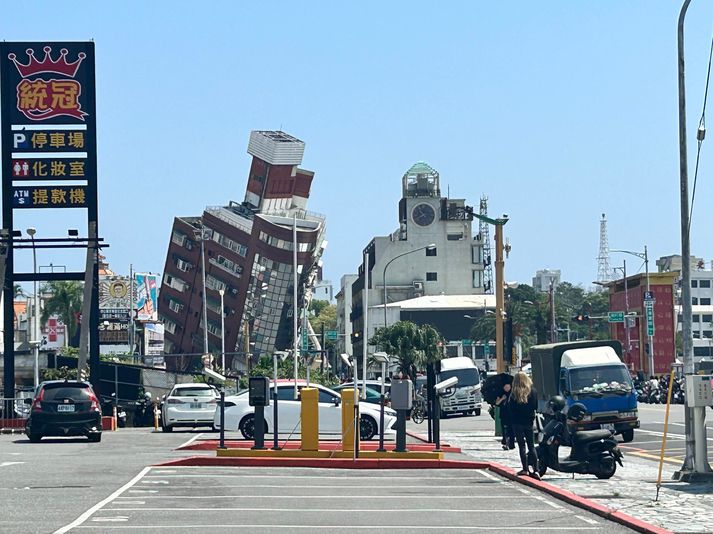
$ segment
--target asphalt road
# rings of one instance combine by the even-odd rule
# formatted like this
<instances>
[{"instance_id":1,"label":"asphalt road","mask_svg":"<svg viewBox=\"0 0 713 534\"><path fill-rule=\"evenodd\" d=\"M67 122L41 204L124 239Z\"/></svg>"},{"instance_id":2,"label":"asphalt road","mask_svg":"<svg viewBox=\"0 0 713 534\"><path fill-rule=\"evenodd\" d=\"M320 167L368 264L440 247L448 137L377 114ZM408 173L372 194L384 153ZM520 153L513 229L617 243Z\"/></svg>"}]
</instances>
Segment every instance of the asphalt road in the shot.
<instances>
[{"instance_id":1,"label":"asphalt road","mask_svg":"<svg viewBox=\"0 0 713 534\"><path fill-rule=\"evenodd\" d=\"M235 530L239 525L250 533L277 532L323 528L327 531L353 530L427 532L605 532L631 531L533 490L480 470L381 471L245 468L149 467L180 456L196 454L174 450L181 444L206 434L195 432L152 433L150 429L122 429L117 432L105 432L99 445L80 439L48 439L33 445L23 436L0 435L0 532L24 533L107 532L111 531L184 533L207 530Z\"/></svg>"},{"instance_id":2,"label":"asphalt road","mask_svg":"<svg viewBox=\"0 0 713 534\"><path fill-rule=\"evenodd\" d=\"M482 470L380 471L267 468L193 468L157 467L142 472L111 499L70 525L66 532L107 532L117 528L141 533L167 530L173 533L185 533L199 531L244 531L260 534L302 531L343 531L454 532L463 533L489 531L508 533L545 532L632 532L591 514L568 506L512 482L506 482Z\"/></svg>"},{"instance_id":3,"label":"asphalt road","mask_svg":"<svg viewBox=\"0 0 713 534\"><path fill-rule=\"evenodd\" d=\"M635 431L634 440L629 443L619 445L626 455L633 455L653 461L659 462L661 445L664 428L666 405L638 404L641 427ZM685 434L683 405L672 405L670 411L664 460L672 464L680 465L683 461L685 454ZM483 410L482 415L478 417L470 416L466 417L460 416L449 417L441 422L441 429L445 432L462 432L476 429L493 428L493 420L487 415L487 410ZM708 441L708 452L709 462L713 463L713 410L706 409L706 421ZM408 426L409 430L425 435L427 431L427 422L417 425L409 422Z\"/></svg>"},{"instance_id":4,"label":"asphalt road","mask_svg":"<svg viewBox=\"0 0 713 534\"><path fill-rule=\"evenodd\" d=\"M664 429L666 405L638 404L641 428L635 431L634 441L620 446L626 454L631 454L658 462L659 461L661 445ZM683 405L671 405L670 410L664 460L673 464L681 464L685 455L685 438L684 409ZM713 410L706 409L706 420L708 443L708 455L709 461L713 461Z\"/></svg>"}]
</instances>

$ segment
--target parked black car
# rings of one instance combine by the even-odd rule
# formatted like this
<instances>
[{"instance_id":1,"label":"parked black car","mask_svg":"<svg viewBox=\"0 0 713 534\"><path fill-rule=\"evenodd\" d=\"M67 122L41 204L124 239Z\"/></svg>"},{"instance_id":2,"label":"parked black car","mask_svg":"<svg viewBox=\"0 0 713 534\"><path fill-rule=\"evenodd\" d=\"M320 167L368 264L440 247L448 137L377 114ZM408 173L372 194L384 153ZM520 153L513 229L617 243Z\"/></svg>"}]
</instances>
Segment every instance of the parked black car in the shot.
<instances>
[{"instance_id":1,"label":"parked black car","mask_svg":"<svg viewBox=\"0 0 713 534\"><path fill-rule=\"evenodd\" d=\"M100 403L89 382L72 380L56 380L41 383L34 399L25 401L31 404L30 416L26 423L25 432L31 442L35 443L40 441L42 437L51 436L85 436L92 442L101 442L101 412Z\"/></svg>"}]
</instances>

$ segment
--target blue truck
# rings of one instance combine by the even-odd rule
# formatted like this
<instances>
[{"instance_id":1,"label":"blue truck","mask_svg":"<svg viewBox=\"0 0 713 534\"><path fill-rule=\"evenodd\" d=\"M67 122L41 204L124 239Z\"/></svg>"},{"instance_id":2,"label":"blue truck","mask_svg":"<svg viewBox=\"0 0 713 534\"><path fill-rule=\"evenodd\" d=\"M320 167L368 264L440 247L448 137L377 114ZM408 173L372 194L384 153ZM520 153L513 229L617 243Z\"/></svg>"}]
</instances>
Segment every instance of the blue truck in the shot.
<instances>
[{"instance_id":1,"label":"blue truck","mask_svg":"<svg viewBox=\"0 0 713 534\"><path fill-rule=\"evenodd\" d=\"M584 420L571 427L571 431L578 430L607 429L621 435L624 442L629 442L633 440L635 429L639 427L639 423L636 392L628 369L622 360L622 344L615 340L556 343L530 347L533 383L538 393L539 410L547 418L547 401L557 394L565 398L567 406L565 410L575 403L581 403L588 409Z\"/></svg>"}]
</instances>

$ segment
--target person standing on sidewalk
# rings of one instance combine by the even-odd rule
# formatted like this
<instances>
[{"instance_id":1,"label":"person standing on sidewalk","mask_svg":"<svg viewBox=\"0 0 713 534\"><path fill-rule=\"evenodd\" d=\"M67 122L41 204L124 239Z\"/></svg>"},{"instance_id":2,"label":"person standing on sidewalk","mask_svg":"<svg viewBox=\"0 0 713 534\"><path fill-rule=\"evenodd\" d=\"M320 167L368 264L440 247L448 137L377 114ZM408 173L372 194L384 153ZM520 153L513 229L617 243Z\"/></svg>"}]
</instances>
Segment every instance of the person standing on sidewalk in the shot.
<instances>
[{"instance_id":1,"label":"person standing on sidewalk","mask_svg":"<svg viewBox=\"0 0 713 534\"><path fill-rule=\"evenodd\" d=\"M510 421L518 445L522 468L518 475L528 475L539 480L537 454L534 446L533 431L533 426L537 405L537 396L531 380L527 374L521 371L515 375L510 396L507 402ZM525 448L527 444L527 455ZM531 472L528 467L533 468Z\"/></svg>"}]
</instances>

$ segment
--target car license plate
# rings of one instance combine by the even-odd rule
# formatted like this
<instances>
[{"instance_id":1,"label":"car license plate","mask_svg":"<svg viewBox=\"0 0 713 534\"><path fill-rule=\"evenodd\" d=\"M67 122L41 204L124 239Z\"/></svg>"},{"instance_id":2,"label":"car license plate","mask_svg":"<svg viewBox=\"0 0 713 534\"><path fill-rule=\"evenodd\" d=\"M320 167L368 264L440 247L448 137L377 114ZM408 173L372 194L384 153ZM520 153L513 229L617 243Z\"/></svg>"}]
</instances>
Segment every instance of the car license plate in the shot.
<instances>
[{"instance_id":1,"label":"car license plate","mask_svg":"<svg viewBox=\"0 0 713 534\"><path fill-rule=\"evenodd\" d=\"M76 407L72 404L59 404L57 407L57 411L60 412L74 412Z\"/></svg>"},{"instance_id":2,"label":"car license plate","mask_svg":"<svg viewBox=\"0 0 713 534\"><path fill-rule=\"evenodd\" d=\"M601 424L601 429L610 430L608 431L615 432L615 428L614 424Z\"/></svg>"},{"instance_id":3,"label":"car license plate","mask_svg":"<svg viewBox=\"0 0 713 534\"><path fill-rule=\"evenodd\" d=\"M190 408L193 409L200 409L201 407L201 403L190 403Z\"/></svg>"}]
</instances>

